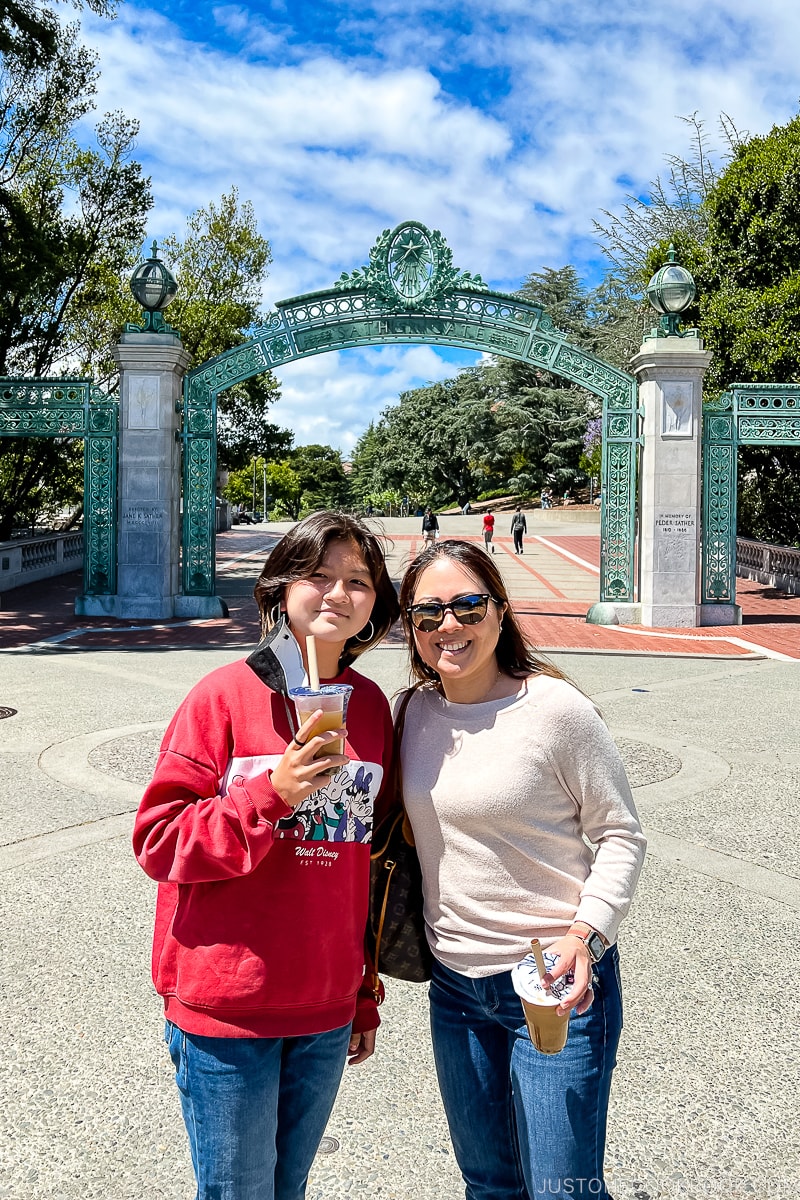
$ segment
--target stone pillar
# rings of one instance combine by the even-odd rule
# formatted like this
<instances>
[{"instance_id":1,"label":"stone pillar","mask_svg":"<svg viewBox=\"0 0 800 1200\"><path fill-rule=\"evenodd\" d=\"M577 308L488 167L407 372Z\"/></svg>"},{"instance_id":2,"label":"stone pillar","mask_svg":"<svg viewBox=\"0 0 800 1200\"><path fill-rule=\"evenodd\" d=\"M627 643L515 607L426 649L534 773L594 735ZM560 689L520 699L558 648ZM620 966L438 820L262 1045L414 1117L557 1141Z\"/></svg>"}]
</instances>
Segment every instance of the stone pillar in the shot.
<instances>
[{"instance_id":1,"label":"stone pillar","mask_svg":"<svg viewBox=\"0 0 800 1200\"><path fill-rule=\"evenodd\" d=\"M118 484L118 549L117 594L110 596L85 598L85 615L108 615L122 618L159 620L173 618L180 591L181 498L181 447L176 435L180 427L180 401L183 377L191 359L177 335L149 332L124 332L113 353L120 370L120 442Z\"/></svg>"},{"instance_id":2,"label":"stone pillar","mask_svg":"<svg viewBox=\"0 0 800 1200\"><path fill-rule=\"evenodd\" d=\"M700 535L701 515L702 383L712 355L704 351L701 339L697 336L648 338L632 360L632 369L639 383L640 407L643 411L643 439L640 504L639 562L641 625L655 627L693 627L701 625L701 574Z\"/></svg>"}]
</instances>

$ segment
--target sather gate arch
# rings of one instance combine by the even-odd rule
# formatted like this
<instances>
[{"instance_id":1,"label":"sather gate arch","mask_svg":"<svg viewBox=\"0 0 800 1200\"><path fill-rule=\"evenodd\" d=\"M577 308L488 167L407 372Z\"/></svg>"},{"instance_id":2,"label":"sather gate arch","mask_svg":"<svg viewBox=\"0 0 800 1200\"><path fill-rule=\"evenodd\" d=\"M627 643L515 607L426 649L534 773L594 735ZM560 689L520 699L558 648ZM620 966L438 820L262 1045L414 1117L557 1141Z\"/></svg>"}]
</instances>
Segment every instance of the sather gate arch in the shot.
<instances>
[{"instance_id":1,"label":"sather gate arch","mask_svg":"<svg viewBox=\"0 0 800 1200\"><path fill-rule=\"evenodd\" d=\"M380 234L364 267L341 276L332 288L282 301L248 342L193 369L185 376L183 396L183 543L182 589L185 596L212 597L215 584L216 397L229 386L263 372L312 355L357 346L422 343L491 352L537 366L582 386L602 399L603 438L600 601L633 602L637 448L637 385L634 377L571 345L542 308L519 298L490 290L479 276L457 269L442 234L412 220Z\"/></svg>"}]
</instances>

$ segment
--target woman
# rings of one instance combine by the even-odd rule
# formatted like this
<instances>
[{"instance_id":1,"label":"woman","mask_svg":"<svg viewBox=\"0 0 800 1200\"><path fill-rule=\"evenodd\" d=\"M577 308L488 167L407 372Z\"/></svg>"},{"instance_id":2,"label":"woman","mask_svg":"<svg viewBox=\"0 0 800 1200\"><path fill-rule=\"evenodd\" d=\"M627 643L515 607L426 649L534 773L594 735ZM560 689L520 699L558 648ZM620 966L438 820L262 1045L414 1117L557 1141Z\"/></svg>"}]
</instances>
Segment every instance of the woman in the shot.
<instances>
[{"instance_id":1,"label":"woman","mask_svg":"<svg viewBox=\"0 0 800 1200\"><path fill-rule=\"evenodd\" d=\"M255 589L265 637L250 657L215 670L191 691L166 731L155 772L137 814L133 839L137 860L159 885L152 976L165 1005L167 1041L174 1064L197 1182L197 1200L302 1200L310 1167L332 1108L346 1057L355 1064L372 1055L378 1018L375 998L365 984L363 939L367 913L370 841L374 806L391 757L392 730L388 705L378 687L349 667L356 657L381 640L399 614L396 597L377 537L353 518L325 511L308 517L288 533L269 555ZM298 727L287 689L304 683L306 637L314 636L321 679L352 685L345 728L310 737L319 710ZM326 753L325 745L345 735L345 754Z\"/></svg>"},{"instance_id":2,"label":"woman","mask_svg":"<svg viewBox=\"0 0 800 1200\"><path fill-rule=\"evenodd\" d=\"M439 526L438 519L430 507L426 507L422 522L422 528L423 540L426 547L434 544L439 535Z\"/></svg>"},{"instance_id":3,"label":"woman","mask_svg":"<svg viewBox=\"0 0 800 1200\"><path fill-rule=\"evenodd\" d=\"M616 933L637 882L645 846L618 751L592 703L527 645L494 562L469 542L451 540L423 552L410 564L399 595L416 689L407 707L401 746L404 795L423 872L426 928L434 959L430 996L432 1032L437 1071L456 1156L466 1184L467 1200L522 1200L539 1197L608 1196L602 1175L609 1088L622 1021ZM540 1055L530 1040L509 970L528 953L534 936L560 957L547 983L573 970L575 981L558 1012L572 1012L566 1049L554 1056Z\"/></svg>"}]
</instances>

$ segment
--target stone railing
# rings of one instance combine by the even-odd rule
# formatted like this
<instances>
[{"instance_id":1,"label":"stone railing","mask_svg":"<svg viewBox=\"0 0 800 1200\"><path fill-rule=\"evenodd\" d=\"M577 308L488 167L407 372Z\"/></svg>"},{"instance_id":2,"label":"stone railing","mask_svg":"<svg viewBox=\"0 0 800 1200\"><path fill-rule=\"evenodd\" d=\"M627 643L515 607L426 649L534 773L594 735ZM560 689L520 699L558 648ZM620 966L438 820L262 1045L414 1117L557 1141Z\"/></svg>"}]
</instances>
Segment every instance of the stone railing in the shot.
<instances>
[{"instance_id":1,"label":"stone railing","mask_svg":"<svg viewBox=\"0 0 800 1200\"><path fill-rule=\"evenodd\" d=\"M0 543L0 594L29 583L81 569L83 557L83 531L78 531L15 539Z\"/></svg>"},{"instance_id":2,"label":"stone railing","mask_svg":"<svg viewBox=\"0 0 800 1200\"><path fill-rule=\"evenodd\" d=\"M777 546L745 538L737 537L737 576L764 583L774 588L792 595L800 595L800 548Z\"/></svg>"}]
</instances>

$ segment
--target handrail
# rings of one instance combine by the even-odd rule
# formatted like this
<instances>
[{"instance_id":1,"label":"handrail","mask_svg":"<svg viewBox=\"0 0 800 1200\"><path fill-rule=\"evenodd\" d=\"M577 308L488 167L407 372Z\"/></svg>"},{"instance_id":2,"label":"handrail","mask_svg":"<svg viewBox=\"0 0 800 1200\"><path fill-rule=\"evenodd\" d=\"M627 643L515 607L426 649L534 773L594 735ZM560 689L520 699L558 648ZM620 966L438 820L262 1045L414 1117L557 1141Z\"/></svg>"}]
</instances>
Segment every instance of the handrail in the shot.
<instances>
[{"instance_id":1,"label":"handrail","mask_svg":"<svg viewBox=\"0 0 800 1200\"><path fill-rule=\"evenodd\" d=\"M768 584L772 587L793 595L800 594L800 548L777 545L737 536L737 576Z\"/></svg>"},{"instance_id":2,"label":"handrail","mask_svg":"<svg viewBox=\"0 0 800 1200\"><path fill-rule=\"evenodd\" d=\"M69 531L9 540L0 543L0 593L37 581L80 569L82 564L84 539L83 531Z\"/></svg>"}]
</instances>

